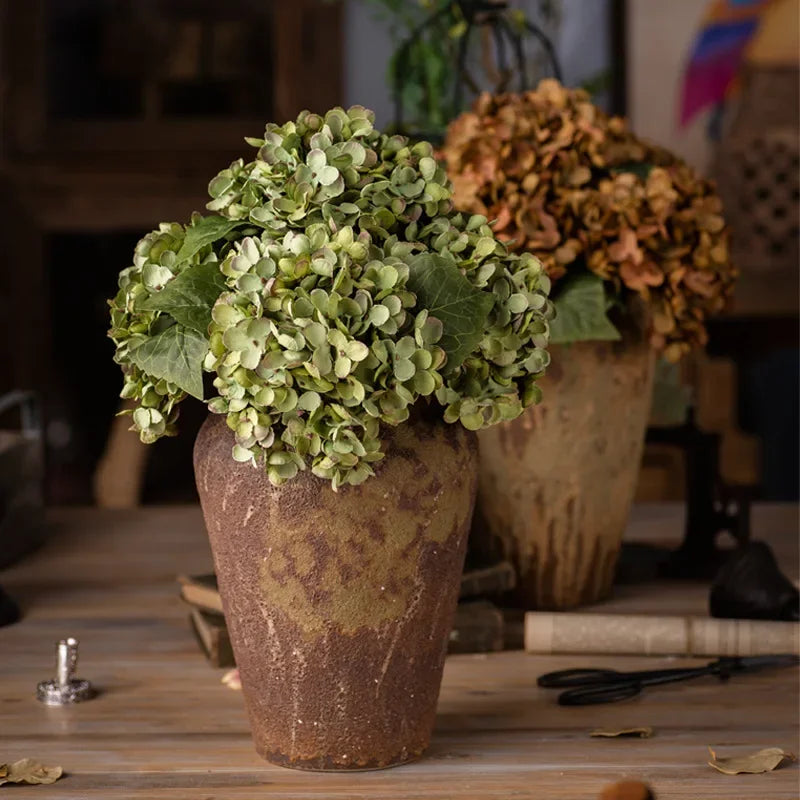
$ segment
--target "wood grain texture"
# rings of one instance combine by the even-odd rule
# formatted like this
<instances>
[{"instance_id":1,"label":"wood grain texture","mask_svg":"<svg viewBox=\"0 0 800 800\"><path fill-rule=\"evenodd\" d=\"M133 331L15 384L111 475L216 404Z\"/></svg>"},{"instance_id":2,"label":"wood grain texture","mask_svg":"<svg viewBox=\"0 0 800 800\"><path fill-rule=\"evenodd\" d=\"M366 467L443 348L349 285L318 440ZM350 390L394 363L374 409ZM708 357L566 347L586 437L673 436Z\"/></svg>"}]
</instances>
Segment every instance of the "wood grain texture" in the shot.
<instances>
[{"instance_id":1,"label":"wood grain texture","mask_svg":"<svg viewBox=\"0 0 800 800\"><path fill-rule=\"evenodd\" d=\"M428 756L418 763L381 772L340 775L301 773L267 765L253 751L240 694L219 683L223 671L210 668L199 654L175 586L177 572L208 572L211 562L199 509L186 507L124 511L66 510L52 513L52 539L34 558L0 574L0 583L20 601L27 615L19 625L0 630L0 762L27 757L63 766L67 776L53 786L14 787L13 796L22 800L251 800L265 796L291 800L507 800L511 798L595 800L604 785L622 779L641 779L652 785L659 799L795 800L800 772L795 764L761 776L724 776L707 767L707 744L727 756L771 746L798 751L797 673L792 671L736 677L728 686L709 680L653 689L628 703L592 708L560 708L552 693L535 687L536 676L548 670L577 666L606 666L629 670L699 662L677 659L634 657L530 656L520 652L451 656L447 660L434 737ZM52 674L53 642L67 634L81 639L80 676L90 679L103 693L90 703L66 708L45 708L34 700L35 683ZM626 613L703 614L707 598L706 586L678 582L618 589L613 597L591 610ZM797 507L763 506L754 509L754 536L771 542L789 575L797 578ZM628 536L639 540L675 542L681 537L682 506L635 507ZM653 739L633 740L589 739L593 728L653 726Z\"/></svg>"}]
</instances>

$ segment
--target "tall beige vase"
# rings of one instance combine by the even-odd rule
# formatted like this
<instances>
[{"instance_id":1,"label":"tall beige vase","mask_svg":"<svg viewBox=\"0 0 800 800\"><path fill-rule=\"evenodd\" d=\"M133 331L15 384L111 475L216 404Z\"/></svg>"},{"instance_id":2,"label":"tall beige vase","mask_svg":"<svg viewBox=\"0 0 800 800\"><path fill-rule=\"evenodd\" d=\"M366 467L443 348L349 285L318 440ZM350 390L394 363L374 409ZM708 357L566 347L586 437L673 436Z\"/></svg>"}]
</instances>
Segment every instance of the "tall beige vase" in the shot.
<instances>
[{"instance_id":1,"label":"tall beige vase","mask_svg":"<svg viewBox=\"0 0 800 800\"><path fill-rule=\"evenodd\" d=\"M479 433L480 465L478 508L470 546L484 555L509 559L517 569L518 583L513 601L521 608L566 609L598 601L608 595L637 480L651 400L655 356L645 341L626 339L620 342L589 342L550 347L552 362L541 384L545 399L515 420L485 430Z\"/></svg>"}]
</instances>

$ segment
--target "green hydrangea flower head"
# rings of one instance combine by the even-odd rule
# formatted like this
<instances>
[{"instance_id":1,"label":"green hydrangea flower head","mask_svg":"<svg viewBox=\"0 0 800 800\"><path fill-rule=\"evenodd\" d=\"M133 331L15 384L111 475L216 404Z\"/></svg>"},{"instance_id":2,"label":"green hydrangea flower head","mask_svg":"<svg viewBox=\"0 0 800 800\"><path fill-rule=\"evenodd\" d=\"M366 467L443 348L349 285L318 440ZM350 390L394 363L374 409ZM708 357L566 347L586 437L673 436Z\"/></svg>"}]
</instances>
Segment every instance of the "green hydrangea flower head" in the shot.
<instances>
[{"instance_id":1,"label":"green hydrangea flower head","mask_svg":"<svg viewBox=\"0 0 800 800\"><path fill-rule=\"evenodd\" d=\"M120 291L112 302L112 335L125 376L123 395L139 402L132 421L145 442L174 432L178 404L188 393L205 400L213 413L224 414L235 438L232 458L263 468L277 485L306 469L338 486L363 482L383 456L382 431L406 421L415 403L437 403L445 420L475 430L515 416L540 397L536 382L548 364L549 280L532 255L514 256L495 238L487 219L454 212L451 186L430 145L376 131L372 112L358 106L321 115L304 112L284 126L268 124L262 139L247 139L258 150L252 162L236 161L210 181L209 216L195 215L189 226L163 225L138 243L133 266L120 273Z\"/></svg>"}]
</instances>

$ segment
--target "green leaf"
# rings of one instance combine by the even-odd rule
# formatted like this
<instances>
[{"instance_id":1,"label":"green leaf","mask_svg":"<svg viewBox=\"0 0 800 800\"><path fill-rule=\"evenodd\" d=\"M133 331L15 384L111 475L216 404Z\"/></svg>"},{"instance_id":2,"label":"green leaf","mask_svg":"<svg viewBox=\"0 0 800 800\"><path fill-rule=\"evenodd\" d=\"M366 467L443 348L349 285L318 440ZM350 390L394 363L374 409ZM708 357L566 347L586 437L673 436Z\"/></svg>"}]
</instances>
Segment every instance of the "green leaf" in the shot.
<instances>
[{"instance_id":1,"label":"green leaf","mask_svg":"<svg viewBox=\"0 0 800 800\"><path fill-rule=\"evenodd\" d=\"M148 376L157 379L163 379L176 385L189 394L198 399L203 400L202 363L208 349L208 343L202 335L191 329L176 324L168 328L161 333L146 340L129 354L131 361Z\"/></svg>"},{"instance_id":2,"label":"green leaf","mask_svg":"<svg viewBox=\"0 0 800 800\"><path fill-rule=\"evenodd\" d=\"M449 372L458 367L477 347L483 337L488 316L494 302L493 296L474 287L462 274L454 263L438 255L427 253L416 256L409 261L410 272L407 287L417 295L417 311L426 308L430 316L440 320L443 326L443 335L438 343L447 354L446 371Z\"/></svg>"},{"instance_id":3,"label":"green leaf","mask_svg":"<svg viewBox=\"0 0 800 800\"><path fill-rule=\"evenodd\" d=\"M623 173L625 172L632 173L642 181L646 181L654 165L643 162L638 162L630 161L622 163L611 168L611 173Z\"/></svg>"},{"instance_id":4,"label":"green leaf","mask_svg":"<svg viewBox=\"0 0 800 800\"><path fill-rule=\"evenodd\" d=\"M225 279L215 261L187 268L172 280L160 291L150 296L142 306L145 310L155 310L167 313L181 325L188 327L208 338L208 327L212 319L211 311L217 299L226 289Z\"/></svg>"},{"instance_id":5,"label":"green leaf","mask_svg":"<svg viewBox=\"0 0 800 800\"><path fill-rule=\"evenodd\" d=\"M199 218L192 226L187 229L184 241L177 255L177 261L181 262L191 259L202 247L213 243L224 237L237 227L246 223L241 220L231 220L220 216L212 215Z\"/></svg>"},{"instance_id":6,"label":"green leaf","mask_svg":"<svg viewBox=\"0 0 800 800\"><path fill-rule=\"evenodd\" d=\"M556 311L556 318L550 322L550 343L555 344L592 340L617 340L621 338L620 333L607 317L604 283L600 277L591 273L580 273L563 279L559 282L557 295L553 301Z\"/></svg>"},{"instance_id":7,"label":"green leaf","mask_svg":"<svg viewBox=\"0 0 800 800\"><path fill-rule=\"evenodd\" d=\"M687 421L691 399L691 389L682 383L680 365L671 363L662 357L656 362L654 374L653 395L649 421L650 426L666 427L682 425Z\"/></svg>"}]
</instances>

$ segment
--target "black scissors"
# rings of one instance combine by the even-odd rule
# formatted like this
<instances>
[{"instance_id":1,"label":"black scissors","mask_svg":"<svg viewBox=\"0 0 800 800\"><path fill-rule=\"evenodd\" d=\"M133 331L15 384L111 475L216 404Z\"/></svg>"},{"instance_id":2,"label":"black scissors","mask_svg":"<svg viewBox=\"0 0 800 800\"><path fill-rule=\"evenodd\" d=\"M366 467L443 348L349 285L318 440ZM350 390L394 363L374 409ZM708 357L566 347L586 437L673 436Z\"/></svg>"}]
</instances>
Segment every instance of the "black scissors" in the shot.
<instances>
[{"instance_id":1,"label":"black scissors","mask_svg":"<svg viewBox=\"0 0 800 800\"><path fill-rule=\"evenodd\" d=\"M766 668L800 665L800 657L793 655L770 655L745 657L724 657L699 667L678 668L627 672L605 669L579 668L550 672L539 677L537 683L539 687L567 689L558 696L558 704L568 706L599 704L620 701L638 695L644 687L675 682L708 675L716 676L721 680L726 680L736 673L754 671Z\"/></svg>"}]
</instances>

